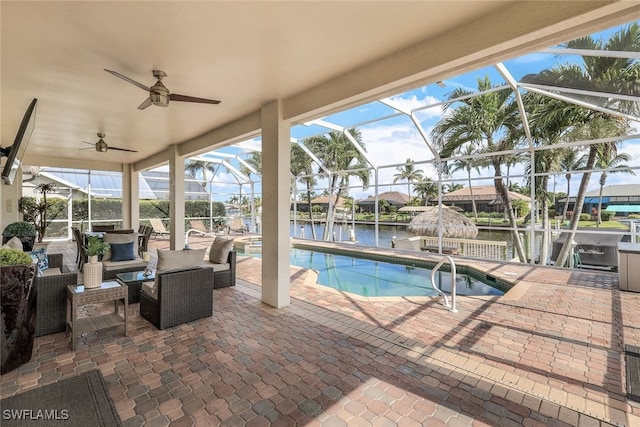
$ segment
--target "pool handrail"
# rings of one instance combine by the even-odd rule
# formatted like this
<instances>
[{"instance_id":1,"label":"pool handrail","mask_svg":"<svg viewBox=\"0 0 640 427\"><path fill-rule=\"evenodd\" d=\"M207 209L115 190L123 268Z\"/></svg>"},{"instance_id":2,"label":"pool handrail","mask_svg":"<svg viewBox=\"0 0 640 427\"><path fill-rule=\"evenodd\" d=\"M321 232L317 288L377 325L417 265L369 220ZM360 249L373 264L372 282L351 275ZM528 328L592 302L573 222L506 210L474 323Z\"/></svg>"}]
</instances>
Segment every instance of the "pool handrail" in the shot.
<instances>
[{"instance_id":1,"label":"pool handrail","mask_svg":"<svg viewBox=\"0 0 640 427\"><path fill-rule=\"evenodd\" d=\"M431 272L431 284L433 289L438 293L443 296L444 300L444 306L450 309L451 312L458 312L456 305L456 266L454 261L451 256L444 256L433 268ZM435 272L448 260L450 265L451 271L451 303L450 305L446 294L435 286Z\"/></svg>"}]
</instances>

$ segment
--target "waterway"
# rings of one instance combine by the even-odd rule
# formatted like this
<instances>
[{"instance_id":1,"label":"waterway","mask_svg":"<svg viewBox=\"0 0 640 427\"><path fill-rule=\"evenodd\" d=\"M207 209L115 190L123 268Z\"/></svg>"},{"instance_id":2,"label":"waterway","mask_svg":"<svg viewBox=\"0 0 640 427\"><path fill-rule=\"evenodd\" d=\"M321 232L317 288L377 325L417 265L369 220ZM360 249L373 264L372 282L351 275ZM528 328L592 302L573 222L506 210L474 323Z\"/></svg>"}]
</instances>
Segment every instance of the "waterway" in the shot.
<instances>
[{"instance_id":1,"label":"waterway","mask_svg":"<svg viewBox=\"0 0 640 427\"><path fill-rule=\"evenodd\" d=\"M391 241L394 239L402 239L414 236L406 230L406 225L378 225L378 247L391 247ZM506 230L479 230L478 235L476 239L481 240L502 241L507 242L507 259L515 258L512 237L510 231ZM368 246L376 246L375 231L375 226L372 224L366 224L356 223L354 230L355 239L358 244ZM292 220L290 224L290 233L291 237L308 239L313 239L310 224L298 222L295 228ZM352 224L336 224L334 228L333 241L349 241ZM325 223L315 223L316 240L322 240ZM528 236L528 232L522 232L521 234L524 247L527 252L529 247ZM536 242L536 253L538 250L540 237Z\"/></svg>"}]
</instances>

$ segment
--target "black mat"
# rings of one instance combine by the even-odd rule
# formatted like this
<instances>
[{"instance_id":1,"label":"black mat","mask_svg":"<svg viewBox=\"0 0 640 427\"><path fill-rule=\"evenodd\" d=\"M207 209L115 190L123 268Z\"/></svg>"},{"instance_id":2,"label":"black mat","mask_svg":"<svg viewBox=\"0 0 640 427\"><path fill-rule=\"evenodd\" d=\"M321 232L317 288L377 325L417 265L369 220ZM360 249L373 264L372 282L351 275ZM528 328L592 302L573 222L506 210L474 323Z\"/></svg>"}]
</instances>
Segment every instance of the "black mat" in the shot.
<instances>
[{"instance_id":1,"label":"black mat","mask_svg":"<svg viewBox=\"0 0 640 427\"><path fill-rule=\"evenodd\" d=\"M59 426L71 427L116 426L121 426L119 417L110 396L105 382L99 370L93 370L82 374L0 400L0 423L3 427L8 426L36 426L40 427Z\"/></svg>"}]
</instances>

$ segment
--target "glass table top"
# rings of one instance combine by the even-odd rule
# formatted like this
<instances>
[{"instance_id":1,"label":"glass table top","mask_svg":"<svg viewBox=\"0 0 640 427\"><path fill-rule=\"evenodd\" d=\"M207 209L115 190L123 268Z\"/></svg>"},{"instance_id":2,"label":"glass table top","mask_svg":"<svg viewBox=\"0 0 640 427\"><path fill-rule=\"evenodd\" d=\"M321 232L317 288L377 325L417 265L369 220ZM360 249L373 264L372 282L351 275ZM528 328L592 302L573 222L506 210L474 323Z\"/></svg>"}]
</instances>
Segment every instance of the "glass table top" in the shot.
<instances>
[{"instance_id":1,"label":"glass table top","mask_svg":"<svg viewBox=\"0 0 640 427\"><path fill-rule=\"evenodd\" d=\"M139 281L146 281L155 279L155 270L149 270L145 276L145 271L128 272L120 273L116 274L116 277L125 283Z\"/></svg>"}]
</instances>

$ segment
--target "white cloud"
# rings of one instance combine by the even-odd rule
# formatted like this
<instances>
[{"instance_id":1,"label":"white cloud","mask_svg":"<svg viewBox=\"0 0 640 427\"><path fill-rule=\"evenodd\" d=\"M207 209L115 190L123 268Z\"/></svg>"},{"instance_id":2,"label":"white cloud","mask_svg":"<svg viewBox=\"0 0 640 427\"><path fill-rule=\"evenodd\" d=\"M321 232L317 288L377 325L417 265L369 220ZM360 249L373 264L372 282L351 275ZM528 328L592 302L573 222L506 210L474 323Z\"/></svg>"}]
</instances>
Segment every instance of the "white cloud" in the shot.
<instances>
[{"instance_id":1,"label":"white cloud","mask_svg":"<svg viewBox=\"0 0 640 427\"><path fill-rule=\"evenodd\" d=\"M414 95L407 97L398 96L390 98L393 102L406 111L411 111L430 105L440 103L441 100L430 95L426 95L421 99ZM441 107L437 106L423 110L417 111L416 114L421 120L432 119L434 118L439 119L443 113Z\"/></svg>"}]
</instances>

